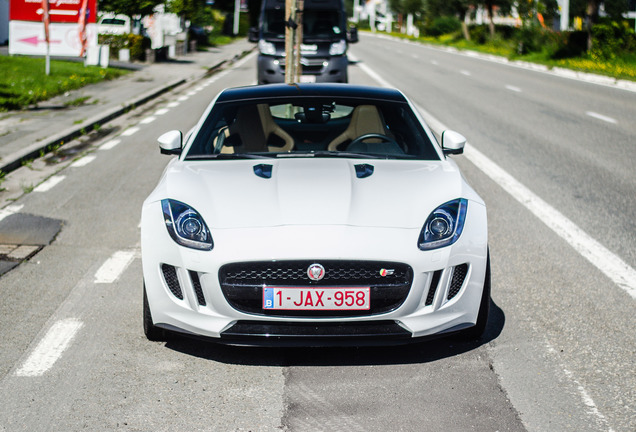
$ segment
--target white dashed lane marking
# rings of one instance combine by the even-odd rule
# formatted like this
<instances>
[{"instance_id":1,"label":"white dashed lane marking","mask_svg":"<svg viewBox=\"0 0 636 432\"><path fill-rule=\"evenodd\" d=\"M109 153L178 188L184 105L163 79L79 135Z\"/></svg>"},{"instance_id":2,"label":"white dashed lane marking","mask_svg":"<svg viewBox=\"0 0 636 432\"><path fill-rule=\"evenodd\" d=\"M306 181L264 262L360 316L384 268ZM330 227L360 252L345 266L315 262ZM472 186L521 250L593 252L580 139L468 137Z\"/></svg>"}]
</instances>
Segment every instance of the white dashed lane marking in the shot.
<instances>
[{"instance_id":1,"label":"white dashed lane marking","mask_svg":"<svg viewBox=\"0 0 636 432\"><path fill-rule=\"evenodd\" d=\"M505 88L508 90L515 92L522 92L521 88L514 86L510 85L506 85Z\"/></svg>"},{"instance_id":2,"label":"white dashed lane marking","mask_svg":"<svg viewBox=\"0 0 636 432\"><path fill-rule=\"evenodd\" d=\"M61 175L57 175L59 176L53 176L48 179L42 183L34 189L34 192L46 192L50 190L65 179L65 176Z\"/></svg>"},{"instance_id":3,"label":"white dashed lane marking","mask_svg":"<svg viewBox=\"0 0 636 432\"><path fill-rule=\"evenodd\" d=\"M83 167L94 161L97 157L93 155L89 155L81 158L71 164L71 167Z\"/></svg>"},{"instance_id":4,"label":"white dashed lane marking","mask_svg":"<svg viewBox=\"0 0 636 432\"><path fill-rule=\"evenodd\" d=\"M136 253L133 251L117 251L108 259L104 263L96 272L94 282L97 283L111 283L115 282L131 263L135 257Z\"/></svg>"},{"instance_id":5,"label":"white dashed lane marking","mask_svg":"<svg viewBox=\"0 0 636 432\"><path fill-rule=\"evenodd\" d=\"M33 377L40 376L53 367L56 362L70 345L77 333L83 325L82 321L72 318L57 321L47 332L37 345L33 351L24 362L16 371L16 376Z\"/></svg>"},{"instance_id":6,"label":"white dashed lane marking","mask_svg":"<svg viewBox=\"0 0 636 432\"><path fill-rule=\"evenodd\" d=\"M617 120L616 120L612 118L595 112L589 111L585 113L587 115L594 118L601 120L605 122L613 124L617 124Z\"/></svg>"},{"instance_id":7,"label":"white dashed lane marking","mask_svg":"<svg viewBox=\"0 0 636 432\"><path fill-rule=\"evenodd\" d=\"M121 135L124 136L131 136L139 131L141 129L138 127L132 127L130 128L125 130Z\"/></svg>"},{"instance_id":8,"label":"white dashed lane marking","mask_svg":"<svg viewBox=\"0 0 636 432\"><path fill-rule=\"evenodd\" d=\"M100 150L109 150L113 148L118 145L121 141L122 140L116 139L112 139L114 140L110 140L99 147Z\"/></svg>"}]
</instances>

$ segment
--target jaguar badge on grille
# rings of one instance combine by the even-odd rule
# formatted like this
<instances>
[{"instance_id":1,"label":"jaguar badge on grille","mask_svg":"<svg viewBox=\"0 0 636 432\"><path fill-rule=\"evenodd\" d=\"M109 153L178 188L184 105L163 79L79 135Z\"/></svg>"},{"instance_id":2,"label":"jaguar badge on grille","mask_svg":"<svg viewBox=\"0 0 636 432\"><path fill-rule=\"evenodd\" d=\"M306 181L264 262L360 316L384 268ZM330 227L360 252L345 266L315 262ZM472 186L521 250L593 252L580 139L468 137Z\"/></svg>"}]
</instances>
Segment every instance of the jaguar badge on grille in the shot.
<instances>
[{"instance_id":1,"label":"jaguar badge on grille","mask_svg":"<svg viewBox=\"0 0 636 432\"><path fill-rule=\"evenodd\" d=\"M314 263L309 266L307 272L308 277L313 281L320 281L325 275L325 268L320 264Z\"/></svg>"}]
</instances>

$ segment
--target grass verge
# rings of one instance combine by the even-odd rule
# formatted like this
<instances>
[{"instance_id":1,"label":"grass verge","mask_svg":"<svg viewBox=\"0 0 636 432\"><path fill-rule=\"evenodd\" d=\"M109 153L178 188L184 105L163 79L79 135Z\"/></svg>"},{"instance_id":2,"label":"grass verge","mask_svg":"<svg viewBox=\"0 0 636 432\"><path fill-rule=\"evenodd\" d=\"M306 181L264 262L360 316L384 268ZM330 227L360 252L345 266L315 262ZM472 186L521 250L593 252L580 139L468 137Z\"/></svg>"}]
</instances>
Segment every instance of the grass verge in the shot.
<instances>
[{"instance_id":1,"label":"grass verge","mask_svg":"<svg viewBox=\"0 0 636 432\"><path fill-rule=\"evenodd\" d=\"M559 67L584 72L597 74L615 78L636 81L636 57L632 56L622 57L616 57L611 60L598 59L589 54L584 54L583 56L556 60L551 58L549 52L536 52L525 55L517 55L517 45L514 41L497 38L481 44L460 38L453 34L443 35L439 37L422 37L416 38L406 36L400 33L391 33L392 36L411 40L433 45L448 46L461 50L468 50L501 56L513 60L518 60L541 64L550 68Z\"/></svg>"},{"instance_id":2,"label":"grass verge","mask_svg":"<svg viewBox=\"0 0 636 432\"><path fill-rule=\"evenodd\" d=\"M116 78L127 73L127 71L113 68L103 68L95 66L86 66L82 63L55 60L51 60L50 75L45 76L45 60L41 58L36 58L13 56L0 56L0 111L22 109L36 103L92 83Z\"/></svg>"}]
</instances>

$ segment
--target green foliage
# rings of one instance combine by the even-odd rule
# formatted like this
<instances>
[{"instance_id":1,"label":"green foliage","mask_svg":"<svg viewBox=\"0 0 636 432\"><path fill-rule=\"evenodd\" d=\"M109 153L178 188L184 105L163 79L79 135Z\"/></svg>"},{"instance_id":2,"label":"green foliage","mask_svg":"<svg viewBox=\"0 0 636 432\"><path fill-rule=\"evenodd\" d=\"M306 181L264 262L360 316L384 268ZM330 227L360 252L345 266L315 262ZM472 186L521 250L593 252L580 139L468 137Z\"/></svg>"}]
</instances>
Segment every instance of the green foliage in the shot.
<instances>
[{"instance_id":1,"label":"green foliage","mask_svg":"<svg viewBox=\"0 0 636 432\"><path fill-rule=\"evenodd\" d=\"M547 45L547 51L550 58L555 60L560 59L572 58L581 56L587 51L587 32L583 31L574 31L570 32L550 32L549 37L549 41Z\"/></svg>"},{"instance_id":2,"label":"green foliage","mask_svg":"<svg viewBox=\"0 0 636 432\"><path fill-rule=\"evenodd\" d=\"M31 58L15 56L0 56L0 111L4 111L24 108L28 106L91 83L112 79L127 73L123 70L93 66L85 66L81 63L51 60L51 72L50 76L45 76L45 60L41 58Z\"/></svg>"},{"instance_id":3,"label":"green foliage","mask_svg":"<svg viewBox=\"0 0 636 432\"><path fill-rule=\"evenodd\" d=\"M102 34L98 36L98 43L104 45L110 45L110 56L113 58L118 58L118 54L121 49L130 49L130 56L131 60L145 61L145 50L150 47L150 39L142 36L133 34L117 35L112 35Z\"/></svg>"},{"instance_id":4,"label":"green foliage","mask_svg":"<svg viewBox=\"0 0 636 432\"><path fill-rule=\"evenodd\" d=\"M619 56L630 53L636 53L636 38L633 30L625 25L614 22L610 22L606 24L597 24L592 27L592 48L589 54L593 59L604 60L611 60Z\"/></svg>"},{"instance_id":5,"label":"green foliage","mask_svg":"<svg viewBox=\"0 0 636 432\"><path fill-rule=\"evenodd\" d=\"M134 15L139 15L144 16L152 14L155 7L163 2L163 0L137 0L133 1L127 0L98 0L98 10L106 12L112 12L118 14L123 14L131 17Z\"/></svg>"},{"instance_id":6,"label":"green foliage","mask_svg":"<svg viewBox=\"0 0 636 432\"><path fill-rule=\"evenodd\" d=\"M437 37L445 34L449 34L457 32L461 29L461 23L458 19L453 16L441 16L433 19L430 25L424 28L425 34Z\"/></svg>"},{"instance_id":7,"label":"green foliage","mask_svg":"<svg viewBox=\"0 0 636 432\"><path fill-rule=\"evenodd\" d=\"M515 39L517 43L517 54L522 55L534 52L540 52L545 45L547 39L546 34L547 32L540 26L532 24L533 25L525 25L518 29L515 35Z\"/></svg>"}]
</instances>

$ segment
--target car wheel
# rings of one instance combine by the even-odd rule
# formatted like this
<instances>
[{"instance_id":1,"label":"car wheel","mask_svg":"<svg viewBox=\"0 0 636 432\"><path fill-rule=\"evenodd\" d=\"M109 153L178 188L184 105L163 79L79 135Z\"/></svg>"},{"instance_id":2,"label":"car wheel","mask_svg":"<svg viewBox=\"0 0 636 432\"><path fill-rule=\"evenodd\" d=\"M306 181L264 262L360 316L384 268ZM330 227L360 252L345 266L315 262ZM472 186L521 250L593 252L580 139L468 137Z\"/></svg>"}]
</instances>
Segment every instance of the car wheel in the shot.
<instances>
[{"instance_id":1,"label":"car wheel","mask_svg":"<svg viewBox=\"0 0 636 432\"><path fill-rule=\"evenodd\" d=\"M490 262L489 253L487 254L486 271L482 295L477 320L475 326L462 331L461 336L463 339L470 340L476 340L482 337L482 336L485 331L488 319L491 299L491 281Z\"/></svg>"},{"instance_id":2,"label":"car wheel","mask_svg":"<svg viewBox=\"0 0 636 432\"><path fill-rule=\"evenodd\" d=\"M167 334L165 330L158 327L153 324L151 313L148 302L146 291L145 283L144 282L143 293L143 327L145 335L150 341L167 341Z\"/></svg>"}]
</instances>

